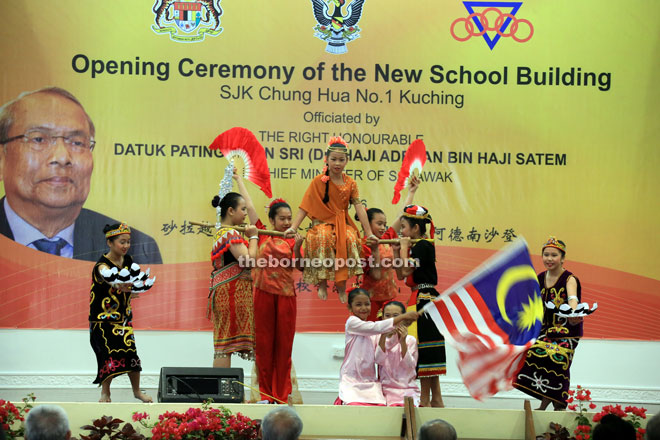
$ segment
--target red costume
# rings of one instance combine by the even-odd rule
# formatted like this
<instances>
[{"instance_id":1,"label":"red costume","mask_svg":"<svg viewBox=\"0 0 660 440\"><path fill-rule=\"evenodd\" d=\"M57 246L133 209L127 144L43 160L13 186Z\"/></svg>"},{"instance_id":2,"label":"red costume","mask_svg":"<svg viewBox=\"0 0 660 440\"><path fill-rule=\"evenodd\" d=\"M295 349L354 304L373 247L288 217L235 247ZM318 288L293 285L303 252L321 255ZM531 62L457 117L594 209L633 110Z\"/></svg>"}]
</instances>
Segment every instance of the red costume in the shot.
<instances>
[{"instance_id":1,"label":"red costume","mask_svg":"<svg viewBox=\"0 0 660 440\"><path fill-rule=\"evenodd\" d=\"M365 272L362 279L360 287L366 290L370 293L371 307L371 311L367 319L370 321L378 321L377 314L384 304L395 298L399 292L396 282L396 270L390 266L394 257L392 249L390 245L380 244L378 248L381 262L389 260L390 268L381 267L381 280L376 280L370 276L370 266L368 265L364 268ZM381 237L382 240L399 238L396 232L391 226ZM362 256L368 264L372 252L369 247L363 244L362 249Z\"/></svg>"},{"instance_id":2,"label":"red costume","mask_svg":"<svg viewBox=\"0 0 660 440\"><path fill-rule=\"evenodd\" d=\"M296 239L261 235L259 241L259 249L257 260L264 258L269 262L268 267L254 269L254 303L256 350L256 364L262 400L272 400L271 396L285 402L292 391L291 376L291 357L295 328L297 307L293 276L293 249ZM260 219L255 225L260 229L266 229Z\"/></svg>"}]
</instances>

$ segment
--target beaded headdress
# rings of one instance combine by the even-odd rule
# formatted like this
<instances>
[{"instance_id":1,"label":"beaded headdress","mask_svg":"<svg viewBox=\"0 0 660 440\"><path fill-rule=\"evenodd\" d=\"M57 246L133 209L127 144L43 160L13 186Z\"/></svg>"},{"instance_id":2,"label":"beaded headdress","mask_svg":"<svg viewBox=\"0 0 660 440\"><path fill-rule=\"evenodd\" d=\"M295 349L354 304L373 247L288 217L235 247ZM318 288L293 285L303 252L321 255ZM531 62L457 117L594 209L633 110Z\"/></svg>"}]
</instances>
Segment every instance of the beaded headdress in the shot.
<instances>
[{"instance_id":1,"label":"beaded headdress","mask_svg":"<svg viewBox=\"0 0 660 440\"><path fill-rule=\"evenodd\" d=\"M550 236L546 243L543 245L542 249L544 249L547 247L553 247L560 250L564 252L566 252L566 245L562 243L553 236Z\"/></svg>"},{"instance_id":2,"label":"beaded headdress","mask_svg":"<svg viewBox=\"0 0 660 440\"><path fill-rule=\"evenodd\" d=\"M344 153L348 154L348 145L341 137L338 136L330 138L328 146L326 150L328 154L331 152L337 152Z\"/></svg>"},{"instance_id":3,"label":"beaded headdress","mask_svg":"<svg viewBox=\"0 0 660 440\"><path fill-rule=\"evenodd\" d=\"M115 236L123 234L130 234L131 232L130 227L125 223L121 223L117 229L109 230L111 231L106 232L105 237L106 239Z\"/></svg>"}]
</instances>

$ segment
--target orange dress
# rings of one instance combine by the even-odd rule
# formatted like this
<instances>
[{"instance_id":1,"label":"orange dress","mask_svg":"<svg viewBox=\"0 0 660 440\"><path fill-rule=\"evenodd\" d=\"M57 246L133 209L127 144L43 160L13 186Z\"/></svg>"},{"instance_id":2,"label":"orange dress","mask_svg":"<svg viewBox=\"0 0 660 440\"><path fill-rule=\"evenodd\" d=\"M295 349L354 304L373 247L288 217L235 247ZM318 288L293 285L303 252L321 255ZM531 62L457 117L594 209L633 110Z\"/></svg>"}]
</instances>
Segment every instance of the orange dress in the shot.
<instances>
[{"instance_id":1,"label":"orange dress","mask_svg":"<svg viewBox=\"0 0 660 440\"><path fill-rule=\"evenodd\" d=\"M312 228L307 232L306 239L305 256L311 262L321 262L320 267L312 267L320 264L306 264L303 273L303 280L307 283L317 285L322 280L344 281L353 276L363 273L360 263L360 242L358 230L348 212L350 203L360 199L356 182L346 174L342 174L344 185L338 186L330 180L327 184L329 199L327 204L323 203L326 187L326 183L321 180L324 175L318 175L313 179L304 196L300 206L312 221Z\"/></svg>"}]
</instances>

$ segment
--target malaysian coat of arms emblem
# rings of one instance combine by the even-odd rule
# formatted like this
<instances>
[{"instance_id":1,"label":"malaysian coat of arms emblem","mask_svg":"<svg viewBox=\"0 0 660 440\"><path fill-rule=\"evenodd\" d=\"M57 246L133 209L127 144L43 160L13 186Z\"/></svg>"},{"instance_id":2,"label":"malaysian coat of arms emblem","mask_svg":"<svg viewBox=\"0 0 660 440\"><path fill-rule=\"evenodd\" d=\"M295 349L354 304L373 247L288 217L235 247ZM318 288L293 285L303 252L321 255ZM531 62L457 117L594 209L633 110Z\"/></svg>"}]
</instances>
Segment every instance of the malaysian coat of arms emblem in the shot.
<instances>
[{"instance_id":1,"label":"malaysian coat of arms emblem","mask_svg":"<svg viewBox=\"0 0 660 440\"><path fill-rule=\"evenodd\" d=\"M203 41L206 36L218 36L223 30L220 26L220 18L223 12L220 6L220 0L156 0L153 9L155 16L155 25L152 25L152 30L158 34L169 34L171 40L179 42L196 42Z\"/></svg>"},{"instance_id":2,"label":"malaysian coat of arms emblem","mask_svg":"<svg viewBox=\"0 0 660 440\"><path fill-rule=\"evenodd\" d=\"M354 0L347 5L345 14L342 13L342 7L346 4L346 0L330 0L328 4L322 0L311 0L313 7L314 14L317 24L314 28L316 37L326 42L326 52L333 54L342 54L347 52L346 43L358 38L361 30L357 25L361 17L363 7L365 0ZM332 14L330 14L330 7L334 7Z\"/></svg>"}]
</instances>

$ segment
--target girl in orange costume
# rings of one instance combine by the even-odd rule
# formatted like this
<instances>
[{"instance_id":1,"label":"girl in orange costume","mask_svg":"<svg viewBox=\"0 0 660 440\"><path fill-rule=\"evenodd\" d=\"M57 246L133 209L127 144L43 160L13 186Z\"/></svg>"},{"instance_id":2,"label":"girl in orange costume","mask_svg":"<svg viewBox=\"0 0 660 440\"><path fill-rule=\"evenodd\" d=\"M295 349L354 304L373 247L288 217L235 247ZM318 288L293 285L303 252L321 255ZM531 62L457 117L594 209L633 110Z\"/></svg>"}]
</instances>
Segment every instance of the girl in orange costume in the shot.
<instances>
[{"instance_id":1,"label":"girl in orange costume","mask_svg":"<svg viewBox=\"0 0 660 440\"><path fill-rule=\"evenodd\" d=\"M325 155L326 165L322 173L313 179L304 196L292 225L286 230L287 237L293 237L303 220L308 216L312 221L312 227L307 233L305 255L313 264L307 264L303 272L303 279L306 283L317 285L319 298L327 299L327 280L334 280L341 302L346 303L346 282L350 277L361 274L359 233L348 212L349 204L353 204L365 234L372 242L378 239L372 233L365 209L359 199L359 193L356 182L343 172L348 160L348 146L341 137L332 137ZM314 267L320 263L322 267Z\"/></svg>"}]
</instances>

